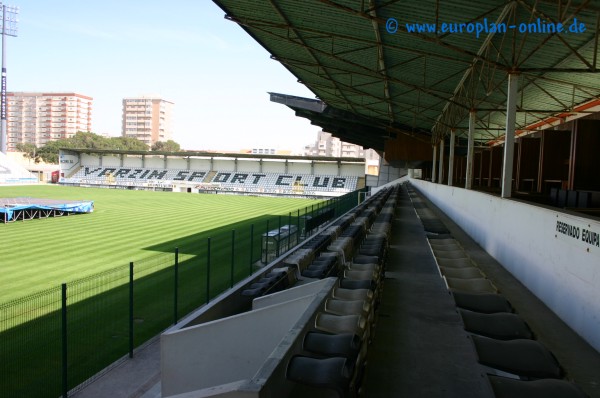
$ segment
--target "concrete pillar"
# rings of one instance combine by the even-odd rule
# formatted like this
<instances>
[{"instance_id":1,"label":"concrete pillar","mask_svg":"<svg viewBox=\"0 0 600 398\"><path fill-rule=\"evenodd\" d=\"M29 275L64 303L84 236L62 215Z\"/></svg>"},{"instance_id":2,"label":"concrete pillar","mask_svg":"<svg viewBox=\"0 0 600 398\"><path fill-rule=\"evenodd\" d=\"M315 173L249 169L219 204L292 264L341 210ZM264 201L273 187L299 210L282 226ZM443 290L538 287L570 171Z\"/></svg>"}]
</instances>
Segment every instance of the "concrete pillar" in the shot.
<instances>
[{"instance_id":1,"label":"concrete pillar","mask_svg":"<svg viewBox=\"0 0 600 398\"><path fill-rule=\"evenodd\" d=\"M449 186L453 186L454 165L455 151L455 138L456 134L454 129L452 129L451 132L449 155L448 178L447 185Z\"/></svg>"},{"instance_id":2,"label":"concrete pillar","mask_svg":"<svg viewBox=\"0 0 600 398\"><path fill-rule=\"evenodd\" d=\"M468 144L467 159L466 172L466 176L465 189L472 189L473 171L474 147L474 139L475 121L476 113L472 110L469 116Z\"/></svg>"},{"instance_id":3,"label":"concrete pillar","mask_svg":"<svg viewBox=\"0 0 600 398\"><path fill-rule=\"evenodd\" d=\"M432 182L434 183L436 182L437 174L436 164L437 160L437 145L434 145L433 148L433 154L432 173Z\"/></svg>"},{"instance_id":4,"label":"concrete pillar","mask_svg":"<svg viewBox=\"0 0 600 398\"><path fill-rule=\"evenodd\" d=\"M439 151L439 178L438 176L439 183L443 183L444 172L443 174L444 168L443 170L444 160L444 151L445 143L444 145L444 141L443 137L440 141L439 146L440 146Z\"/></svg>"},{"instance_id":5,"label":"concrete pillar","mask_svg":"<svg viewBox=\"0 0 600 398\"><path fill-rule=\"evenodd\" d=\"M513 160L514 156L514 141L516 118L517 89L518 87L518 74L509 74L508 79L506 123L505 143L503 164L502 185L502 189L501 198L507 198L511 197L512 191Z\"/></svg>"}]
</instances>

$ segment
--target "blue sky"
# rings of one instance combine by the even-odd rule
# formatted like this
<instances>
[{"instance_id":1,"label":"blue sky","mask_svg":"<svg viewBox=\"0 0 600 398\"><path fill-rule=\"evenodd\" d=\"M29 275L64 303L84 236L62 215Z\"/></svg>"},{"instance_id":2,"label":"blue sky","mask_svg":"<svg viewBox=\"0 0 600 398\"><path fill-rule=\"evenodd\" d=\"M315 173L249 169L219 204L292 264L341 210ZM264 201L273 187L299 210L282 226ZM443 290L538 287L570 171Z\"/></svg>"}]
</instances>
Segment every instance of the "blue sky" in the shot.
<instances>
[{"instance_id":1,"label":"blue sky","mask_svg":"<svg viewBox=\"0 0 600 398\"><path fill-rule=\"evenodd\" d=\"M173 0L160 2L152 0L93 1L71 0L12 0L4 4L20 6L18 37L7 37L7 91L46 91L77 92L94 98L93 129L96 133L117 135L121 133L121 98L147 94L157 94L175 103L174 139L186 149L238 150L244 148L263 147L296 150L315 141L318 128L305 119L297 118L289 108L270 102L267 92L277 92L314 98L313 94L280 64L270 59L269 54L237 25L225 19L223 11L210 0Z\"/></svg>"}]
</instances>

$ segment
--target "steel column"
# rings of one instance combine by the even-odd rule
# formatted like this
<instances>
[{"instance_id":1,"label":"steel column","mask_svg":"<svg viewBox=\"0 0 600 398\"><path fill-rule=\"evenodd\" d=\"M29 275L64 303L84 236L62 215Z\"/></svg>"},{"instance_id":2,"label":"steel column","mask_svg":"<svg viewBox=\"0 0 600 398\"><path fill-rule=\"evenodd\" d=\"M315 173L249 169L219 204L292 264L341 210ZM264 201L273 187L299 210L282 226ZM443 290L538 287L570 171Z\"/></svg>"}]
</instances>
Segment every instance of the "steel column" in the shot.
<instances>
[{"instance_id":1,"label":"steel column","mask_svg":"<svg viewBox=\"0 0 600 398\"><path fill-rule=\"evenodd\" d=\"M455 149L455 140L456 134L454 129L452 129L451 132L450 143L449 154L448 177L447 185L449 186L453 186L454 169Z\"/></svg>"},{"instance_id":2,"label":"steel column","mask_svg":"<svg viewBox=\"0 0 600 398\"><path fill-rule=\"evenodd\" d=\"M467 155L466 176L465 189L472 189L473 173L474 146L474 141L475 121L476 115L475 111L471 111L469 115L468 145Z\"/></svg>"},{"instance_id":3,"label":"steel column","mask_svg":"<svg viewBox=\"0 0 600 398\"><path fill-rule=\"evenodd\" d=\"M507 198L511 197L512 191L513 160L514 156L514 142L516 118L516 108L518 81L518 75L514 74L509 74L508 79L506 127L505 142L503 166L502 183L502 189L501 198Z\"/></svg>"},{"instance_id":4,"label":"steel column","mask_svg":"<svg viewBox=\"0 0 600 398\"><path fill-rule=\"evenodd\" d=\"M437 174L436 166L437 158L437 145L434 145L433 148L433 153L432 172L432 180L431 178L432 183L435 183L436 182Z\"/></svg>"},{"instance_id":5,"label":"steel column","mask_svg":"<svg viewBox=\"0 0 600 398\"><path fill-rule=\"evenodd\" d=\"M438 176L439 183L443 183L444 173L443 174L444 168L443 169L444 163L444 152L445 146L444 139L442 138L439 143L440 147L439 152L439 178Z\"/></svg>"}]
</instances>

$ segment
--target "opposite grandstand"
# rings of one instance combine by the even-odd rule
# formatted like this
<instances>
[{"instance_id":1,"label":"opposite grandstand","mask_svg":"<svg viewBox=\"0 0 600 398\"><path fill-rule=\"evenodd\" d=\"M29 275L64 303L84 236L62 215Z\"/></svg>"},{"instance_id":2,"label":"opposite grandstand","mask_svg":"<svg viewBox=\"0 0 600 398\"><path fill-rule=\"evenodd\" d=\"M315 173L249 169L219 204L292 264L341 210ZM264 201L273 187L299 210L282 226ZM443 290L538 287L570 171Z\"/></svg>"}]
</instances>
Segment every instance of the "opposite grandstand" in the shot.
<instances>
[{"instance_id":1,"label":"opposite grandstand","mask_svg":"<svg viewBox=\"0 0 600 398\"><path fill-rule=\"evenodd\" d=\"M108 187L126 189L139 189L195 193L204 192L267 195L286 195L309 197L331 197L340 196L365 186L364 160L351 158L326 158L286 157L259 155L242 155L182 152L156 155L136 152L118 152L82 150L61 150L61 174L60 183L66 185Z\"/></svg>"}]
</instances>

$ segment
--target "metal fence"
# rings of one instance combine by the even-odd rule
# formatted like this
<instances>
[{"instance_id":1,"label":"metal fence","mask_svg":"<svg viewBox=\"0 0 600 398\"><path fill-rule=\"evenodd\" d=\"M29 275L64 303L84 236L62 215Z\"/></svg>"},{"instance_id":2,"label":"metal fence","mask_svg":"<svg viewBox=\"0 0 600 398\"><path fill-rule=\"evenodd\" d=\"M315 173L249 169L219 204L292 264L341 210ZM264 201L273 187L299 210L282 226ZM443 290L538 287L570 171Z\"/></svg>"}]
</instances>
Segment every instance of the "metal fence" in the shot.
<instances>
[{"instance_id":1,"label":"metal fence","mask_svg":"<svg viewBox=\"0 0 600 398\"><path fill-rule=\"evenodd\" d=\"M312 233L320 225L346 212L358 204L361 190L340 197L317 203L286 214L260 217L199 234L191 241L184 241L179 247L75 281L0 305L0 395L10 397L66 397L75 387L80 388L90 381L91 377L121 358L134 355L134 349L173 324L190 312L251 274L263 256L262 235L286 225L295 225L298 231L295 244ZM283 253L283 248L275 247L276 255Z\"/></svg>"}]
</instances>

